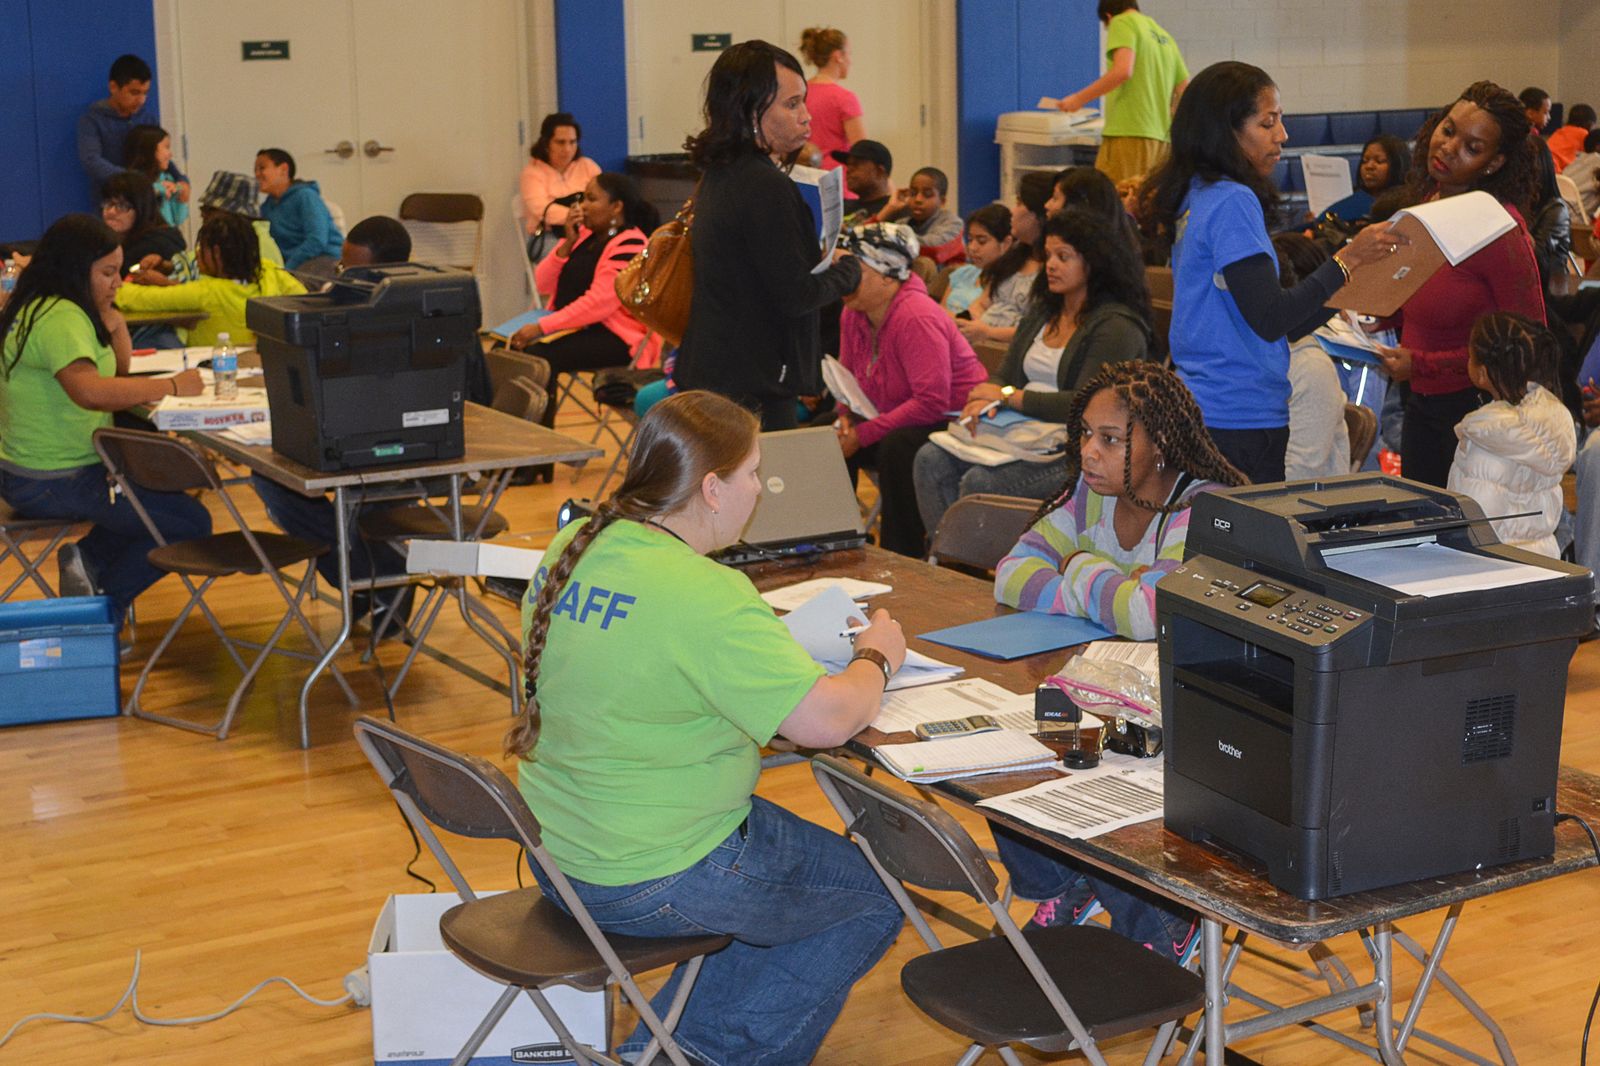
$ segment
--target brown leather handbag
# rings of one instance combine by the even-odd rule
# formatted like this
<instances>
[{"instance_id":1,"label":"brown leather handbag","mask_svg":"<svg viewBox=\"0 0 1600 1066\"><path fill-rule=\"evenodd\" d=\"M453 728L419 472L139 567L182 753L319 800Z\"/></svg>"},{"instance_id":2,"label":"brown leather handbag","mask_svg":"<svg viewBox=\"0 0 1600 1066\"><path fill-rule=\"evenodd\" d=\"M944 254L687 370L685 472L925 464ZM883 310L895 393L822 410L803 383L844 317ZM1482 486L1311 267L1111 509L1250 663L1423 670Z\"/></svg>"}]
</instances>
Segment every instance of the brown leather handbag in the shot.
<instances>
[{"instance_id":1,"label":"brown leather handbag","mask_svg":"<svg viewBox=\"0 0 1600 1066\"><path fill-rule=\"evenodd\" d=\"M691 196L673 219L651 234L643 251L621 269L615 279L615 290L624 309L645 326L658 334L671 346L679 345L688 325L693 285L693 261L690 237L695 197Z\"/></svg>"}]
</instances>

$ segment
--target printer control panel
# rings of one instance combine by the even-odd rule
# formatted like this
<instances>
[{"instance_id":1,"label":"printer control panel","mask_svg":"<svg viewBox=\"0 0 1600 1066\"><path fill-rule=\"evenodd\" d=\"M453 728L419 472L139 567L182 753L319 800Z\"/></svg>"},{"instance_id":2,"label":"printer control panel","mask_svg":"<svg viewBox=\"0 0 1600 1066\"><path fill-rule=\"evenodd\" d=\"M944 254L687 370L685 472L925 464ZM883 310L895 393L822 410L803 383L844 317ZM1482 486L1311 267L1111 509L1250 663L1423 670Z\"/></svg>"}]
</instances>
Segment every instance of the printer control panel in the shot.
<instances>
[{"instance_id":1,"label":"printer control panel","mask_svg":"<svg viewBox=\"0 0 1600 1066\"><path fill-rule=\"evenodd\" d=\"M1308 645L1319 646L1330 644L1369 621L1372 614L1312 593L1275 578L1268 578L1204 557L1195 557L1173 570L1173 581L1180 583L1176 590L1187 599L1193 600Z\"/></svg>"}]
</instances>

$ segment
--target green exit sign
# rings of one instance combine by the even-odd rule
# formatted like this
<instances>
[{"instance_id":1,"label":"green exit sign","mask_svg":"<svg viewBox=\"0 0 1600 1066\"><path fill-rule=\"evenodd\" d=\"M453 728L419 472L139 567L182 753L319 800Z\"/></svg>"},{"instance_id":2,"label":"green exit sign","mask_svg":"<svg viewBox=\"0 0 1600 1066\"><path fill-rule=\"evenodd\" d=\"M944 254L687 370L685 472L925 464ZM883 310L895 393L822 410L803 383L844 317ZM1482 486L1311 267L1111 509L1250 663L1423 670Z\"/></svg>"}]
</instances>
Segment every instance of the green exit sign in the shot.
<instances>
[{"instance_id":1,"label":"green exit sign","mask_svg":"<svg viewBox=\"0 0 1600 1066\"><path fill-rule=\"evenodd\" d=\"M262 60L286 60L290 58L289 40L263 41L242 41L242 57L243 61Z\"/></svg>"},{"instance_id":2,"label":"green exit sign","mask_svg":"<svg viewBox=\"0 0 1600 1066\"><path fill-rule=\"evenodd\" d=\"M705 34L691 34L693 52L718 52L728 49L733 44L731 33L703 33Z\"/></svg>"}]
</instances>

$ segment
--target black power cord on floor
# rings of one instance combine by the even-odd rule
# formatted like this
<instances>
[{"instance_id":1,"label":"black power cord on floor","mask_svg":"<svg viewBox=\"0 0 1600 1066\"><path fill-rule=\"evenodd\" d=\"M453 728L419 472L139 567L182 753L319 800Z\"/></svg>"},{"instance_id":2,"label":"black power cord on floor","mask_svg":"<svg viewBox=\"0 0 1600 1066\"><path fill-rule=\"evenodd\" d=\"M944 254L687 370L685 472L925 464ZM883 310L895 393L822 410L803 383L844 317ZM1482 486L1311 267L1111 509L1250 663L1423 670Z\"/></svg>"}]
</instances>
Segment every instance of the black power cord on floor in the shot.
<instances>
[{"instance_id":1,"label":"black power cord on floor","mask_svg":"<svg viewBox=\"0 0 1600 1066\"><path fill-rule=\"evenodd\" d=\"M1595 993L1591 1000L1584 1025L1580 1050L1580 1066L1586 1066L1589 1037L1597 1006L1600 1002L1600 982L1597 982ZM1587 835L1595 852L1597 863L1600 863L1600 840L1592 828L1581 818L1575 814L1557 812L1553 817L1556 824L1569 821L1576 823Z\"/></svg>"}]
</instances>

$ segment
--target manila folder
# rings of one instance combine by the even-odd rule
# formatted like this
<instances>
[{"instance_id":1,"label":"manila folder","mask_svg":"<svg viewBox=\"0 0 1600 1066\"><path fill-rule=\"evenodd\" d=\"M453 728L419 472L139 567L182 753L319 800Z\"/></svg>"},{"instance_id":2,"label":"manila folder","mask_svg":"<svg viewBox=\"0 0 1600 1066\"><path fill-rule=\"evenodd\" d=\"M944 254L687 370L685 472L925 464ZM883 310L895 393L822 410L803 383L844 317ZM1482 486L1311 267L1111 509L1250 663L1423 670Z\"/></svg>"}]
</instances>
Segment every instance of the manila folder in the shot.
<instances>
[{"instance_id":1,"label":"manila folder","mask_svg":"<svg viewBox=\"0 0 1600 1066\"><path fill-rule=\"evenodd\" d=\"M1375 262L1353 269L1349 280L1328 299L1327 306L1385 318L1397 312L1423 284L1448 260L1423 223L1411 214L1400 214L1395 221L1392 229L1408 238L1411 243L1400 245L1394 253Z\"/></svg>"}]
</instances>

